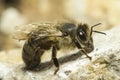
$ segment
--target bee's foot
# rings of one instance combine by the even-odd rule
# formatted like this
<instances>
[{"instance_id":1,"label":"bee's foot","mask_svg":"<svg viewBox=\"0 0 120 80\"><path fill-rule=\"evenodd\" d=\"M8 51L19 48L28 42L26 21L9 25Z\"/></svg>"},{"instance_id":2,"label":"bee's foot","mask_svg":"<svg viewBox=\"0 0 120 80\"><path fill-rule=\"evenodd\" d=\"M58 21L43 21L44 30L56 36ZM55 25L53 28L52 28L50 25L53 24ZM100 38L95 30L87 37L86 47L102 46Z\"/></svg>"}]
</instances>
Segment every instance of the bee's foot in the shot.
<instances>
[{"instance_id":1,"label":"bee's foot","mask_svg":"<svg viewBox=\"0 0 120 80\"><path fill-rule=\"evenodd\" d=\"M88 56L89 60L92 60L92 57Z\"/></svg>"},{"instance_id":2,"label":"bee's foot","mask_svg":"<svg viewBox=\"0 0 120 80\"><path fill-rule=\"evenodd\" d=\"M55 76L56 74L59 70L59 68L58 66L54 73Z\"/></svg>"}]
</instances>

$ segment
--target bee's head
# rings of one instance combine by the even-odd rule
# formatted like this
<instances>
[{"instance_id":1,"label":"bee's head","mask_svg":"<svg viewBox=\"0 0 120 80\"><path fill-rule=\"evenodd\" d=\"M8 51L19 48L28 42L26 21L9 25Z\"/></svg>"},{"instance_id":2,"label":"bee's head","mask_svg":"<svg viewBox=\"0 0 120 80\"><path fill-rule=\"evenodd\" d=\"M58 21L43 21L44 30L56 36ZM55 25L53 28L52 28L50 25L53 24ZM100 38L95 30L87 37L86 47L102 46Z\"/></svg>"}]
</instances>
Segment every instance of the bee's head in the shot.
<instances>
[{"instance_id":1,"label":"bee's head","mask_svg":"<svg viewBox=\"0 0 120 80\"><path fill-rule=\"evenodd\" d=\"M92 32L95 32L105 34L105 33L97 31L94 31L93 28L94 27L98 25L101 25L99 24L101 23L97 24L91 27L91 29L88 28L90 27L86 24L79 24L76 31L76 40L75 44L78 44L76 46L79 48L86 50L85 51L89 53L89 52L93 51L94 47L93 43Z\"/></svg>"},{"instance_id":2,"label":"bee's head","mask_svg":"<svg viewBox=\"0 0 120 80\"><path fill-rule=\"evenodd\" d=\"M78 43L81 47L83 49L87 52L89 53L89 52L93 51L94 48L92 36L90 36L90 32L91 32L87 24L79 24L77 29L76 32L76 38L78 42Z\"/></svg>"}]
</instances>

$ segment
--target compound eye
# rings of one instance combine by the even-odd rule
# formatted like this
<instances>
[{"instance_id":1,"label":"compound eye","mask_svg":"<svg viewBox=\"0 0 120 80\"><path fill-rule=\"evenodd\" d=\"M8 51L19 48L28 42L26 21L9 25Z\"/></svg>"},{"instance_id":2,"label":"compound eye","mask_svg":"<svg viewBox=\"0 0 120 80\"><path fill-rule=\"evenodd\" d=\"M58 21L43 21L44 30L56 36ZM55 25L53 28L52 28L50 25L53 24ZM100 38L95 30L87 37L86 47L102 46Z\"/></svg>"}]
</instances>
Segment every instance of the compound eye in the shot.
<instances>
[{"instance_id":1,"label":"compound eye","mask_svg":"<svg viewBox=\"0 0 120 80\"><path fill-rule=\"evenodd\" d=\"M84 41L88 40L85 38L87 37L84 31L79 31L78 36L80 40Z\"/></svg>"}]
</instances>

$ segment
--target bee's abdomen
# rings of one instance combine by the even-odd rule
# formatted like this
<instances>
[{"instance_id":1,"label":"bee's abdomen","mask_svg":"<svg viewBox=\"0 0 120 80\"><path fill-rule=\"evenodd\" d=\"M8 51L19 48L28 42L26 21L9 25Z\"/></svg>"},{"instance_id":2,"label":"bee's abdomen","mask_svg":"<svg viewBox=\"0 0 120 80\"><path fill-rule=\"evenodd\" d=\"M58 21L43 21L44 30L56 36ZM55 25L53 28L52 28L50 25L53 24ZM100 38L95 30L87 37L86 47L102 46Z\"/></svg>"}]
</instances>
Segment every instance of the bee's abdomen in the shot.
<instances>
[{"instance_id":1,"label":"bee's abdomen","mask_svg":"<svg viewBox=\"0 0 120 80\"><path fill-rule=\"evenodd\" d=\"M42 57L43 51L37 50L38 47L34 46L34 43L26 41L23 47L22 58L25 64L26 64L26 68L28 69L32 69L36 67L40 64L41 61L40 58L41 55Z\"/></svg>"}]
</instances>

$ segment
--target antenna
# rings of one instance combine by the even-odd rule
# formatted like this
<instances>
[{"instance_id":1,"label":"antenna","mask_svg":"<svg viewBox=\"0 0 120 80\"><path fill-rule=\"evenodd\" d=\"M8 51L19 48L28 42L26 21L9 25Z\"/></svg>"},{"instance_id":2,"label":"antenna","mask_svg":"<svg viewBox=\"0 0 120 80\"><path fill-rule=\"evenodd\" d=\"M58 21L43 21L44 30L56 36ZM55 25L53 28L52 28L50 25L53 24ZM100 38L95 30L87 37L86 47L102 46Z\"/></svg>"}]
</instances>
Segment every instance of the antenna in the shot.
<instances>
[{"instance_id":1,"label":"antenna","mask_svg":"<svg viewBox=\"0 0 120 80\"><path fill-rule=\"evenodd\" d=\"M98 23L96 24L92 26L91 25L91 29L90 36L92 36L92 32L98 33L106 35L106 33L94 30L92 29L95 27L102 24L103 23Z\"/></svg>"}]
</instances>

